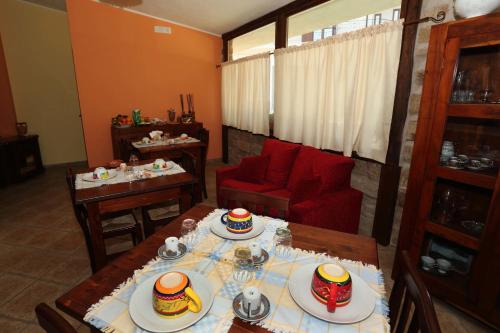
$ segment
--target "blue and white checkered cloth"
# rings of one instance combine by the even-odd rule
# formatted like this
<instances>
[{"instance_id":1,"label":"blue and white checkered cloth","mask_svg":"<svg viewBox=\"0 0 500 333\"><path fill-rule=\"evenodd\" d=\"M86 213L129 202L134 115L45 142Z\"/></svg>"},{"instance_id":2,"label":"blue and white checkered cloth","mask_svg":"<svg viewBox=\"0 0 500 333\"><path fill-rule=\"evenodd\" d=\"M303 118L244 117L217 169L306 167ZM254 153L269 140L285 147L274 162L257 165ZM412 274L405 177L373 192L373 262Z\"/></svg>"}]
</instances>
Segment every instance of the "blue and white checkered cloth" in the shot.
<instances>
[{"instance_id":1,"label":"blue and white checkered cloth","mask_svg":"<svg viewBox=\"0 0 500 333\"><path fill-rule=\"evenodd\" d=\"M198 272L208 279L215 293L214 302L209 312L196 324L184 330L186 332L195 332L226 333L231 326L234 316L232 308L233 298L249 285L257 286L268 298L271 304L271 312L267 318L258 324L273 332L390 332L387 315L388 311L384 296L385 292L382 274L375 266L347 260L342 260L321 254L296 249L283 253L274 252L273 239L276 228L288 226L285 221L259 216L253 217L265 220L266 224L265 232L251 241L258 241L265 250L269 252L270 258L248 283L238 283L232 277L232 260L235 247L245 246L249 241L233 241L220 238L210 232L210 224L219 222L224 210L216 209L199 223L196 231L181 242L188 243L193 250L177 261L164 261L157 257L141 269L136 271L133 276L116 288L112 294L104 298L90 308L83 319L104 332L125 333L148 332L136 326L130 317L128 310L129 300L138 284L154 274L180 268ZM349 325L332 324L311 316L298 307L289 294L287 282L294 266L322 262L340 262L345 268L361 277L375 291L377 301L375 311L366 319L361 322Z\"/></svg>"}]
</instances>

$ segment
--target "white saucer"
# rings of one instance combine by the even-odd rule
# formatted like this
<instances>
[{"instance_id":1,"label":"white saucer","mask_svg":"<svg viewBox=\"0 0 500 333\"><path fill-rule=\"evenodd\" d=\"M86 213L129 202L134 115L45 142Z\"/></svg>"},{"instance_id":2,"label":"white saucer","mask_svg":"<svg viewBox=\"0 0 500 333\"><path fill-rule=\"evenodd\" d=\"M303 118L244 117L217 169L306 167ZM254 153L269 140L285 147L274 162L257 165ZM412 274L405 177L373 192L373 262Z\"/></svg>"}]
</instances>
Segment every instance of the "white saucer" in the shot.
<instances>
[{"instance_id":1,"label":"white saucer","mask_svg":"<svg viewBox=\"0 0 500 333\"><path fill-rule=\"evenodd\" d=\"M166 168L156 169L153 168L153 164L148 164L144 166L144 169L148 171L157 172L163 172L173 168L173 163L169 162L167 162L167 166Z\"/></svg>"},{"instance_id":2,"label":"white saucer","mask_svg":"<svg viewBox=\"0 0 500 333\"><path fill-rule=\"evenodd\" d=\"M374 311L376 299L375 293L360 277L350 271L352 282L352 294L350 303L343 307L338 307L334 313L328 312L325 305L315 299L310 290L313 273L318 264L316 263L302 266L293 272L290 277L288 285L291 296L297 304L301 308L308 313L318 318L332 323L349 324L359 322L367 318Z\"/></svg>"},{"instance_id":3,"label":"white saucer","mask_svg":"<svg viewBox=\"0 0 500 333\"><path fill-rule=\"evenodd\" d=\"M213 220L210 225L210 228L212 232L220 237L227 239L236 240L245 240L253 238L258 236L264 231L265 227L265 222L257 216L253 216L253 226L252 230L246 233L240 234L230 232L226 229L226 225L222 224L219 218Z\"/></svg>"},{"instance_id":4,"label":"white saucer","mask_svg":"<svg viewBox=\"0 0 500 333\"><path fill-rule=\"evenodd\" d=\"M104 182L117 176L117 171L113 169L107 169L109 176L108 178L104 179L94 179L93 177L93 173L88 173L83 175L82 178L84 181L93 182Z\"/></svg>"},{"instance_id":5,"label":"white saucer","mask_svg":"<svg viewBox=\"0 0 500 333\"><path fill-rule=\"evenodd\" d=\"M149 278L143 282L137 287L132 296L129 303L129 312L132 319L136 325L145 330L158 333L173 332L184 329L194 324L204 317L212 305L214 298L214 294L209 282L204 276L196 272L180 269L174 269L176 271L185 273L189 278L194 290L200 297L202 304L202 310L197 313L189 312L180 317L172 319L163 318L153 310L152 299L152 293L154 284L158 278L167 272L159 273Z\"/></svg>"}]
</instances>

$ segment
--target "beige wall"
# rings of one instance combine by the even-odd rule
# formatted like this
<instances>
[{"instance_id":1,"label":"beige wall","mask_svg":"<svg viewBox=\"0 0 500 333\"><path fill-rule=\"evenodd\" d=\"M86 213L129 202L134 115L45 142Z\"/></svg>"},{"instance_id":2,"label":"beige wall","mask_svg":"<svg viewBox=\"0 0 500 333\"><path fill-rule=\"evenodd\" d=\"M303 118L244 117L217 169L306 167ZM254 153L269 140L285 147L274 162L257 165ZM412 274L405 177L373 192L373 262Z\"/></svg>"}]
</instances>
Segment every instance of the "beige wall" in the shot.
<instances>
[{"instance_id":1,"label":"beige wall","mask_svg":"<svg viewBox=\"0 0 500 333\"><path fill-rule=\"evenodd\" d=\"M75 80L70 40L66 13L32 4L19 0L0 0L0 33L2 38L16 112L18 121L24 121L28 123L29 132L39 135L42 156L44 164L55 164L74 161L86 160L86 156L83 137L77 91Z\"/></svg>"}]
</instances>

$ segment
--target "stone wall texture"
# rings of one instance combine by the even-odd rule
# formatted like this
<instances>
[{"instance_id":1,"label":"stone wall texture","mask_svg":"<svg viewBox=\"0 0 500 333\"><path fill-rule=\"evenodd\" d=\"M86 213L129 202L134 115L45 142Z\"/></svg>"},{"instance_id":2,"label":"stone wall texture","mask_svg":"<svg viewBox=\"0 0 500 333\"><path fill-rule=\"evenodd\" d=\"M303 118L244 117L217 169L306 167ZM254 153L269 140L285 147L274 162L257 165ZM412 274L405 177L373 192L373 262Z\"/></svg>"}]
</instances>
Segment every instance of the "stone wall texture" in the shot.
<instances>
[{"instance_id":1,"label":"stone wall texture","mask_svg":"<svg viewBox=\"0 0 500 333\"><path fill-rule=\"evenodd\" d=\"M404 133L403 145L401 151L400 164L402 168L398 193L391 244L396 245L398 236L400 224L413 148L418 117L428 45L432 23L420 23L418 30L414 54L414 64L412 78L412 84L409 102L407 120ZM355 159L356 165L352 173L351 185L364 193L362 206L359 233L371 236L375 212L381 167L379 163ZM265 136L253 134L231 128L228 133L229 151L229 164L238 164L242 157L260 154ZM443 10L447 13L445 21L454 20L453 7L453 0L422 0L421 17L431 16L435 17L438 11Z\"/></svg>"}]
</instances>

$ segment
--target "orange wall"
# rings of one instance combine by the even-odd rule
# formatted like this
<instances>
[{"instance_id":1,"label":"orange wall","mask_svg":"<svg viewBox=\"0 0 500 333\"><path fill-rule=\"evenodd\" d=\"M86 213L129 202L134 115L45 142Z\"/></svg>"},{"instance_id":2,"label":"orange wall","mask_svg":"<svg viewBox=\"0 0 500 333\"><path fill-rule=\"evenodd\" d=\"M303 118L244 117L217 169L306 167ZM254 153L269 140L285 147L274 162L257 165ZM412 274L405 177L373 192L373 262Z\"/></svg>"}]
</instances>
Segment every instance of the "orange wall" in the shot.
<instances>
[{"instance_id":1,"label":"orange wall","mask_svg":"<svg viewBox=\"0 0 500 333\"><path fill-rule=\"evenodd\" d=\"M9 78L5 59L3 49L1 38L0 39L0 136L11 136L17 134L16 127L16 116Z\"/></svg>"},{"instance_id":2,"label":"orange wall","mask_svg":"<svg viewBox=\"0 0 500 333\"><path fill-rule=\"evenodd\" d=\"M111 118L118 113L130 114L132 109L140 107L143 115L155 117L166 118L166 110L173 107L180 113L179 94L193 93L194 97L197 121L201 121L210 132L210 142L208 158L219 158L221 153L220 71L215 67L220 61L222 39L212 35L133 13L89 0L66 0L76 75L89 165L103 164L112 159L110 126ZM170 26L173 32L169 35L153 33L154 25Z\"/></svg>"}]
</instances>

